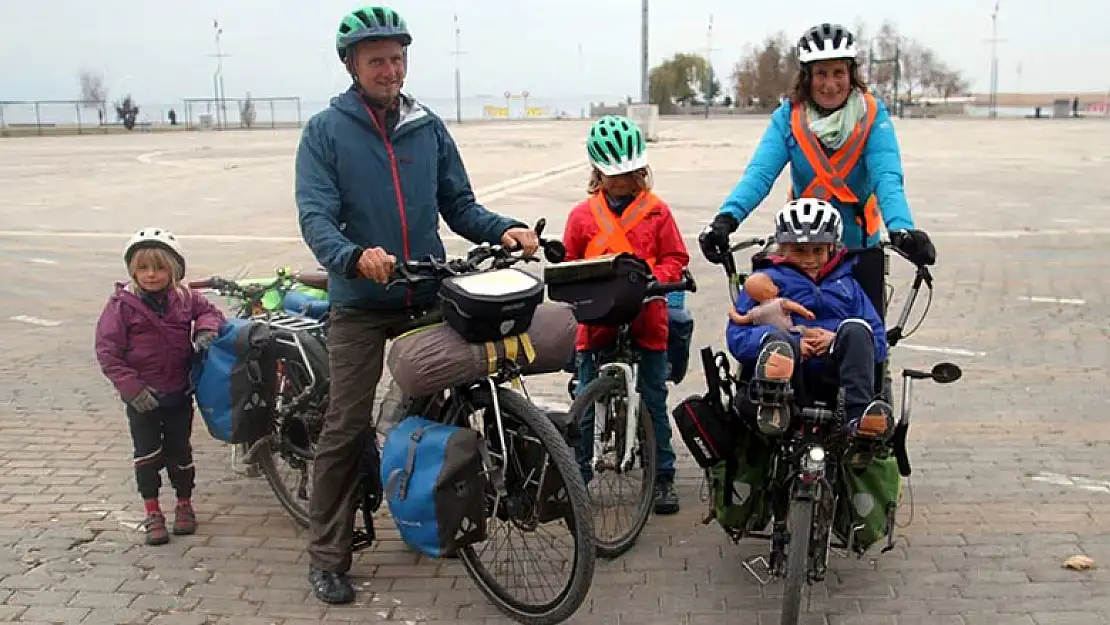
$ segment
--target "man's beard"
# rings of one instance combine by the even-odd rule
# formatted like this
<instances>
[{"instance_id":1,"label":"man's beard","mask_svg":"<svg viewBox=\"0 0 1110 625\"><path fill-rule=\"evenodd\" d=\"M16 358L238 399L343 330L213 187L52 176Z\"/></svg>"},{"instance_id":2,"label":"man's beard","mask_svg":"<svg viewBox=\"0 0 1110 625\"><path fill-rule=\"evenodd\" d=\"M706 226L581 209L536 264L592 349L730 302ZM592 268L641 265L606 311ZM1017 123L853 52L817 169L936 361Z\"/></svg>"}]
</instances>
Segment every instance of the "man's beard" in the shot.
<instances>
[{"instance_id":1,"label":"man's beard","mask_svg":"<svg viewBox=\"0 0 1110 625\"><path fill-rule=\"evenodd\" d=\"M360 90L364 98L372 107L380 109L388 109L396 102L400 95L400 85L396 91L384 96L379 94L373 94L364 87L360 86Z\"/></svg>"}]
</instances>

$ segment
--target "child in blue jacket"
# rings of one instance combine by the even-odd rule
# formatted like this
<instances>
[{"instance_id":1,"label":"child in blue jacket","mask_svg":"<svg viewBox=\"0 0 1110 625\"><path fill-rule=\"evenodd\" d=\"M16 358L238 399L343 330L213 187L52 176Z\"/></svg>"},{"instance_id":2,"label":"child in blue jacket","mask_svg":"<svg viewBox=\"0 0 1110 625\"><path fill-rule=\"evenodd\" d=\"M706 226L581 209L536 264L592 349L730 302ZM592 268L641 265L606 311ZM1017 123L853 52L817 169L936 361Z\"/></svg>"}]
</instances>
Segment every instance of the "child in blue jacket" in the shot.
<instances>
[{"instance_id":1,"label":"child in blue jacket","mask_svg":"<svg viewBox=\"0 0 1110 625\"><path fill-rule=\"evenodd\" d=\"M885 324L851 271L856 259L847 257L845 249L839 247L843 229L840 214L830 203L803 197L785 205L775 218L777 253L768 257L773 265L764 271L778 289L778 297L762 303L742 292L736 302L736 312L747 316L747 325L730 320L726 333L729 351L746 368L754 368L753 380L798 385L800 371L808 381L835 379L844 392L844 404L850 432L859 437L884 440L893 432L893 413L888 403L875 400L875 365L886 358ZM758 419L760 430L769 435L781 434L787 428L789 415L781 405L760 405ZM813 313L814 319L795 313L791 314L794 327L786 330L771 324L774 319L782 316L784 302L795 302Z\"/></svg>"}]
</instances>

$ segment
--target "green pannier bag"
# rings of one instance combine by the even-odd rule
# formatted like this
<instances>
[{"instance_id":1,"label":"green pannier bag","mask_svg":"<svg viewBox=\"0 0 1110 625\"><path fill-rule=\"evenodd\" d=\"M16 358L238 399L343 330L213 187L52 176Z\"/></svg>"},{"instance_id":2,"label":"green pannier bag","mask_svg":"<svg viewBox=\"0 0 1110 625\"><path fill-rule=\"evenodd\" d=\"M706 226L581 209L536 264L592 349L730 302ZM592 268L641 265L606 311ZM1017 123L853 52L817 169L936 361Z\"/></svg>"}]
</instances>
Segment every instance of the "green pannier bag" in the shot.
<instances>
[{"instance_id":1,"label":"green pannier bag","mask_svg":"<svg viewBox=\"0 0 1110 625\"><path fill-rule=\"evenodd\" d=\"M708 480L714 518L725 529L742 535L765 528L771 517L771 507L766 488L768 479L771 456L771 448L763 436L749 431L746 436L742 436L733 457L718 463L706 471Z\"/></svg>"},{"instance_id":2,"label":"green pannier bag","mask_svg":"<svg viewBox=\"0 0 1110 625\"><path fill-rule=\"evenodd\" d=\"M846 541L855 533L851 541L852 550L860 554L885 537L894 521L894 513L900 502L902 480L894 454L873 457L868 463L861 466L842 465L841 471L842 501L835 531Z\"/></svg>"}]
</instances>

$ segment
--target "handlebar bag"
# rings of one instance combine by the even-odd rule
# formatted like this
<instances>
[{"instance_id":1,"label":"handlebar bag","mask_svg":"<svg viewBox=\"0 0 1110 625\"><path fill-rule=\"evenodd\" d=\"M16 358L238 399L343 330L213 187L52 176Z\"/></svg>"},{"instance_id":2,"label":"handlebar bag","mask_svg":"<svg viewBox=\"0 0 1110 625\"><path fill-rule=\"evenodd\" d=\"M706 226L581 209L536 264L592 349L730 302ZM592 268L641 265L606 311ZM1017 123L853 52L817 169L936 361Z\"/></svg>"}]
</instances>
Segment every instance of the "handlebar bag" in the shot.
<instances>
[{"instance_id":1,"label":"handlebar bag","mask_svg":"<svg viewBox=\"0 0 1110 625\"><path fill-rule=\"evenodd\" d=\"M573 306L575 319L582 324L602 326L615 326L631 323L642 310L651 274L648 264L643 260L631 254L623 253L544 266L544 281L548 286L548 295L551 300L566 302Z\"/></svg>"},{"instance_id":2,"label":"handlebar bag","mask_svg":"<svg viewBox=\"0 0 1110 625\"><path fill-rule=\"evenodd\" d=\"M469 342L480 343L499 340L505 337L523 333L529 329L536 309L543 299L543 284L535 276L514 267L445 278L441 283L438 294L447 324Z\"/></svg>"}]
</instances>

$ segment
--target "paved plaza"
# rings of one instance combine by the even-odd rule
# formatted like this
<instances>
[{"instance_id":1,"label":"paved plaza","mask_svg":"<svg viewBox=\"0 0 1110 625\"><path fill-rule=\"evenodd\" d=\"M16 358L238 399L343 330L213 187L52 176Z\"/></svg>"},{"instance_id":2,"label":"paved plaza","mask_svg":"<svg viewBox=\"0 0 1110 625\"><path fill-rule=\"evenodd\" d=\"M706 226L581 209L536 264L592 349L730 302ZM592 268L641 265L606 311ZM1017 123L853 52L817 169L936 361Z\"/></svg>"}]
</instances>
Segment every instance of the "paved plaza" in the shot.
<instances>
[{"instance_id":1,"label":"paved plaza","mask_svg":"<svg viewBox=\"0 0 1110 625\"><path fill-rule=\"evenodd\" d=\"M192 276L266 274L278 266L315 266L299 236L292 188L297 131L264 131L0 140L0 521L0 622L291 625L328 622L507 623L469 580L459 562L426 560L406 549L390 526L377 546L358 556L353 572L359 600L353 606L325 607L309 594L303 538L281 510L264 481L230 471L227 447L210 438L198 417L195 433L200 532L158 548L142 546L141 507L133 482L130 441L121 404L95 364L92 329L115 280L125 277L120 252L131 231L157 224L181 234ZM910 198L919 227L932 232L938 251L935 298L924 326L892 353L898 367L926 368L943 359L959 363L965 378L950 386L919 384L911 434L912 490L900 512L901 536L893 551L874 559L832 559L829 578L809 592L807 625L1093 625L1110 623L1110 328L1106 311L1110 301L1110 123L1098 120L952 120L897 120ZM768 546L756 540L733 545L716 525L703 525L702 478L677 436L682 513L651 520L636 548L614 562L600 561L589 598L571 622L582 624L777 624L781 583L761 588L740 563ZM728 300L722 272L699 257L694 239L739 177L767 118L736 120L663 120L661 140L650 147L657 191L672 206L691 251L699 291L688 299L696 318L695 352L706 344L721 350ZM567 210L585 195L585 121L469 124L452 128L481 201L528 222L546 216L550 232L561 232ZM770 199L740 232L764 235L787 186L781 178ZM564 375L536 377L529 386L546 401L566 403ZM671 405L704 387L697 364L686 380L671 392ZM1062 568L1064 558L1088 554L1100 568L1080 573ZM907 289L908 270L895 257L896 306ZM457 237L448 240L452 254L466 249Z\"/></svg>"}]
</instances>

